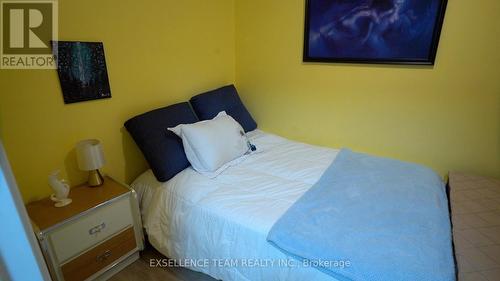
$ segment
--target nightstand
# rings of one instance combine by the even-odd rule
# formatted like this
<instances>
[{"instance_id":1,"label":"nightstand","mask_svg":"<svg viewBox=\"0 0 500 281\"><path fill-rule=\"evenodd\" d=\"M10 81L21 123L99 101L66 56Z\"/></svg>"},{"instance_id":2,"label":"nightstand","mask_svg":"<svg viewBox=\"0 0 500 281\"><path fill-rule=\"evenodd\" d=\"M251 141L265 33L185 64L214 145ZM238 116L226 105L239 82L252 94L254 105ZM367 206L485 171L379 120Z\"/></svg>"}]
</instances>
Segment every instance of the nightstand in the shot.
<instances>
[{"instance_id":1,"label":"nightstand","mask_svg":"<svg viewBox=\"0 0 500 281\"><path fill-rule=\"evenodd\" d=\"M54 202L47 198L35 202L29 203L26 207L32 222L51 275L54 280L83 280L106 279L139 258L139 251L143 249L143 236L140 215L136 192L127 186L116 181L110 177L106 176L103 185L98 187L90 187L83 185L71 188L69 196L73 201L70 205L59 208L54 207Z\"/></svg>"}]
</instances>

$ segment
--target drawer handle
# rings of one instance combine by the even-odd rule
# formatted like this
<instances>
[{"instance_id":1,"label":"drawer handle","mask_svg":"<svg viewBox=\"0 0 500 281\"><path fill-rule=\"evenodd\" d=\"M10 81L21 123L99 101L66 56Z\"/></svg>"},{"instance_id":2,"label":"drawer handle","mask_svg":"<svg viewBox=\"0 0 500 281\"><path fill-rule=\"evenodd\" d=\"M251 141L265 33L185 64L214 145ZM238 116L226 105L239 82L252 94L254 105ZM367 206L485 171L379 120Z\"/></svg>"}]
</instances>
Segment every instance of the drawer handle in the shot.
<instances>
[{"instance_id":1,"label":"drawer handle","mask_svg":"<svg viewBox=\"0 0 500 281\"><path fill-rule=\"evenodd\" d=\"M89 235L93 235L102 231L106 226L106 225L104 222L102 223L101 224L94 227L90 228L88 232L89 232Z\"/></svg>"},{"instance_id":2,"label":"drawer handle","mask_svg":"<svg viewBox=\"0 0 500 281\"><path fill-rule=\"evenodd\" d=\"M98 262L102 262L104 261L111 256L111 250L108 250L106 251L102 254L97 256L96 259Z\"/></svg>"}]
</instances>

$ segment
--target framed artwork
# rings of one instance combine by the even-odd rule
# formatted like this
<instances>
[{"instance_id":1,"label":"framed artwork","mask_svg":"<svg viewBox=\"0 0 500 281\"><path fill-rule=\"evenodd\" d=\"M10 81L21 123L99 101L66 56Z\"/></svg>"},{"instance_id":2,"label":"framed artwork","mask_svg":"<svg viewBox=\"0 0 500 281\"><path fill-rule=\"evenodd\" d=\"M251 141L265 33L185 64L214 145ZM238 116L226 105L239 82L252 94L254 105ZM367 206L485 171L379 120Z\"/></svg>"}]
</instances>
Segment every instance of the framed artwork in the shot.
<instances>
[{"instance_id":1,"label":"framed artwork","mask_svg":"<svg viewBox=\"0 0 500 281\"><path fill-rule=\"evenodd\" d=\"M66 104L96 99L111 98L111 94L106 65L103 44L100 42L83 42L61 41L53 41L53 49L57 48L58 52L56 57L58 74L62 90L64 101Z\"/></svg>"},{"instance_id":2,"label":"framed artwork","mask_svg":"<svg viewBox=\"0 0 500 281\"><path fill-rule=\"evenodd\" d=\"M305 28L303 62L381 63L390 64L415 64L434 65L442 24L447 4L447 0L306 0Z\"/></svg>"}]
</instances>

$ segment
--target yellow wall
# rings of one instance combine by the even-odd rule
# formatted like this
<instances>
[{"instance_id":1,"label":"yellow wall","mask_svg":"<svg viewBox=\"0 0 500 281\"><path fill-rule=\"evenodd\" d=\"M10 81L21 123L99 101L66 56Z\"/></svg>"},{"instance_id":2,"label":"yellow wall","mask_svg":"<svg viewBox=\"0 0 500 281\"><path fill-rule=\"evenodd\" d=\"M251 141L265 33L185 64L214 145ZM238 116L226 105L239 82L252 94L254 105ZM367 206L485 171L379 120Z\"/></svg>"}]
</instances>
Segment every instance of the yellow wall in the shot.
<instances>
[{"instance_id":1,"label":"yellow wall","mask_svg":"<svg viewBox=\"0 0 500 281\"><path fill-rule=\"evenodd\" d=\"M107 164L103 170L121 180L130 181L147 167L142 156L131 139L123 129L123 121L147 110L186 100L193 94L229 83L234 82L234 5L232 0L201 0L179 1L173 0L139 1L59 0L59 40L103 41L104 45L112 95L111 99L64 105L56 70L0 70L0 116L2 136L8 155L24 199L28 201L51 194L46 178L50 171L60 168L73 184L85 181L85 174L77 170L73 147L77 141L87 138L98 138L103 142Z\"/></svg>"},{"instance_id":2,"label":"yellow wall","mask_svg":"<svg viewBox=\"0 0 500 281\"><path fill-rule=\"evenodd\" d=\"M297 140L334 147L349 147L356 150L412 161L428 165L444 175L448 170L459 170L488 175L500 176L500 21L500 2L496 0L470 1L463 0L449 1L435 67L392 66L302 63L304 0L238 0L236 4L236 83L244 100L262 128Z\"/></svg>"},{"instance_id":3,"label":"yellow wall","mask_svg":"<svg viewBox=\"0 0 500 281\"><path fill-rule=\"evenodd\" d=\"M108 162L104 171L128 183L147 167L144 159L122 126L128 118L150 109L186 100L195 93L236 81L242 97L262 129L307 142L334 147L350 147L356 150L427 164L443 174L453 169L500 177L500 22L496 17L500 12L500 2L493 0L474 1L456 0L449 3L435 67L387 66L332 64L305 64L301 63L304 7L304 0L200 0L178 1L173 0L133 1L59 0L60 40L104 41L112 99L64 105L56 72L48 70L0 70L0 133L25 200L36 199L51 193L45 179L51 170L60 168L73 184L83 182L86 176L76 168L73 145L83 138L97 138L102 140Z\"/></svg>"}]
</instances>

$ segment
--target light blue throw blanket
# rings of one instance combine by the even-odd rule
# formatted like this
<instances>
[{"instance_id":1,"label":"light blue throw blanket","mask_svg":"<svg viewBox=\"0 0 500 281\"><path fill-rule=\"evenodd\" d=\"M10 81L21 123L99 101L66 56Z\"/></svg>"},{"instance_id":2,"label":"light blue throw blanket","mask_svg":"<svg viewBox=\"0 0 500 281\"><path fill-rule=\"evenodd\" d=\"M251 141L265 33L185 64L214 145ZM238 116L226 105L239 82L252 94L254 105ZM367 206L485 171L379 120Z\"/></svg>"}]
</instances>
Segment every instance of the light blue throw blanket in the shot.
<instances>
[{"instance_id":1,"label":"light blue throw blanket","mask_svg":"<svg viewBox=\"0 0 500 281\"><path fill-rule=\"evenodd\" d=\"M455 280L455 268L451 240L451 231L446 191L443 183L439 176L431 170L419 165L357 153L343 149L315 185L309 190L274 224L267 237L269 242L284 252L341 280L394 281L416 280L441 281Z\"/></svg>"}]
</instances>

